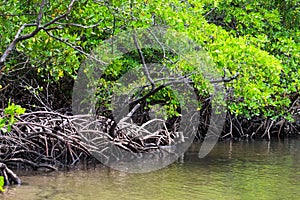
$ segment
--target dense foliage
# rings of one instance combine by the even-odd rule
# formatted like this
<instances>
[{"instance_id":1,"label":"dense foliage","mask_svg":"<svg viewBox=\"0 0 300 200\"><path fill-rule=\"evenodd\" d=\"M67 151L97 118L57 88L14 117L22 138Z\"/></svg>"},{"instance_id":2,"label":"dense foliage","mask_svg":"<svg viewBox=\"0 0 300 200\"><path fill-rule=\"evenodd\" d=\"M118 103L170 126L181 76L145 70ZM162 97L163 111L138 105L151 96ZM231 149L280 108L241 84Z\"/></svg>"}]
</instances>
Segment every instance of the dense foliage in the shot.
<instances>
[{"instance_id":1,"label":"dense foliage","mask_svg":"<svg viewBox=\"0 0 300 200\"><path fill-rule=\"evenodd\" d=\"M49 97L49 83L54 85L67 94L63 85L66 79L76 79L77 72L81 64L86 58L90 57L89 53L103 41L122 31L134 28L146 28L154 26L166 26L171 29L187 35L208 52L220 73L226 73L226 76L234 76L239 73L236 79L226 84L228 108L231 114L249 119L256 117L274 119L285 118L292 121L292 113L291 108L297 100L300 93L300 29L300 3L296 0L272 0L268 1L256 0L249 1L245 0L207 0L203 1L191 0L173 1L169 0L101 1L93 0L63 1L39 1L35 0L25 1L8 0L0 3L1 22L0 31L0 55L5 55L5 51L14 41L15 36L22 25L27 24L18 36L30 36L19 39L7 58L0 61L0 87L2 102L2 107L7 106L8 94L12 96L12 100L32 109L32 105L26 105L27 100L23 101L23 97L11 92L21 90L34 96L35 101L30 102L38 106L46 106L50 109L59 109L54 104L42 99ZM138 58L131 56L115 61L113 69L106 72L106 81L110 82L121 73L125 72L134 65L140 65ZM199 96L208 94L200 92L207 86L201 78L193 77ZM185 73L192 68L182 63L180 70ZM157 96L163 96L165 92L160 92ZM69 94L72 87L67 87ZM39 18L41 11L43 15Z\"/></svg>"}]
</instances>

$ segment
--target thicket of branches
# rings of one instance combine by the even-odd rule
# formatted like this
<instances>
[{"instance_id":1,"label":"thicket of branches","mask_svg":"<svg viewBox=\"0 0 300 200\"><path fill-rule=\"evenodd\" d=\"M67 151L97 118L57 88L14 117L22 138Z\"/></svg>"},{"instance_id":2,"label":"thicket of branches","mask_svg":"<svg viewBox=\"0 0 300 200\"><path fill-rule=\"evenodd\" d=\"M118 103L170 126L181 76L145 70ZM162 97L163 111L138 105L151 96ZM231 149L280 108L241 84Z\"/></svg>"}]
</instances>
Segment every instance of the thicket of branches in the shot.
<instances>
[{"instance_id":1,"label":"thicket of branches","mask_svg":"<svg viewBox=\"0 0 300 200\"><path fill-rule=\"evenodd\" d=\"M71 116L72 90L79 67L84 60L91 59L100 63L103 62L90 52L103 41L127 29L150 28L158 26L166 26L173 30L185 34L198 43L200 49L205 49L216 65L216 70L224 77L216 83L222 83L226 90L226 107L228 112L222 138L267 138L295 134L299 134L300 85L299 60L299 48L300 6L298 1L279 1L275 0L266 2L260 0L246 1L239 0L229 1L210 1L200 2L196 0L175 2L171 1L120 1L116 2L91 0L52 1L42 0L38 4L34 1L8 1L0 2L0 56L0 105L3 110L13 103L18 104L27 109L25 114L13 116L2 111L1 120L1 161L27 164L35 168L42 167L53 168L74 164L81 158L89 155L71 121L77 116ZM111 84L133 67L142 66L147 72L146 60L157 59L138 47L136 52L110 65L111 69L101 84ZM211 100L207 84L200 75L187 77L198 96L201 106L199 110L201 118L197 139L203 139L210 124ZM150 147L144 139L128 143L133 138L127 138L125 134L111 136L102 130L108 139L114 141L130 151L137 150L142 151ZM151 136L157 149L162 144L169 145L173 142L162 143L178 137L176 131L167 129ZM99 114L108 118L102 118L103 127L110 121L106 104ZM182 64L180 69L183 74L189 74L190 66ZM162 90L150 101L154 102L166 94ZM153 80L145 73L148 83L153 86ZM10 123L10 117L15 118L14 123ZM111 125L117 132L117 126ZM102 87L103 91L111 89ZM142 108L141 113L148 109ZM176 60L176 55L170 58ZM107 98L103 94L102 99ZM7 131L10 125L12 129Z\"/></svg>"}]
</instances>

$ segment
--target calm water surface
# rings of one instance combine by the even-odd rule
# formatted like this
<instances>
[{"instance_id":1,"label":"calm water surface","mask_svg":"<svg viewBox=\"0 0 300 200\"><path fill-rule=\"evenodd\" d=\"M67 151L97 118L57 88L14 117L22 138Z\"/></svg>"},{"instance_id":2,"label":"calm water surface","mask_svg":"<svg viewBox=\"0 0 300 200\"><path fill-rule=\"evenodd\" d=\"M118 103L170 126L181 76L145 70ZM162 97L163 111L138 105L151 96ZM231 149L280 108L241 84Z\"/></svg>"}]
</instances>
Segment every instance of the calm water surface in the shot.
<instances>
[{"instance_id":1,"label":"calm water surface","mask_svg":"<svg viewBox=\"0 0 300 200\"><path fill-rule=\"evenodd\" d=\"M56 172L52 173L35 175L24 172L17 172L25 183L21 186L10 187L5 194L0 195L0 199L29 200L47 199L60 200L76 200L91 199L102 200L111 199L138 200L157 199L155 200L166 199L178 200L187 199L244 199L300 199L300 140L285 140L281 141L266 142L262 141L248 142L221 142L217 144L213 150L207 157L200 159L197 156L199 148L199 144L194 144L181 160L161 170L144 174L129 174L117 171L104 167L99 167L95 169L83 170L79 170L68 172Z\"/></svg>"}]
</instances>

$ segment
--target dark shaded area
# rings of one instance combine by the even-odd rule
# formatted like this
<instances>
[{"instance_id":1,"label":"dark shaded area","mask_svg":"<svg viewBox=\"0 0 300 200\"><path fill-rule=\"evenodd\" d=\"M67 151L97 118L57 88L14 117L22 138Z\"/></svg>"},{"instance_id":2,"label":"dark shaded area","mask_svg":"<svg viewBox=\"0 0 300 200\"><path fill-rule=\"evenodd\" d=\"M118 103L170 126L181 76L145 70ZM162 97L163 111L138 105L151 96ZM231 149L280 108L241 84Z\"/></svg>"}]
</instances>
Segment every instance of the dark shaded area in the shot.
<instances>
[{"instance_id":1,"label":"dark shaded area","mask_svg":"<svg viewBox=\"0 0 300 200\"><path fill-rule=\"evenodd\" d=\"M24 63L21 65L17 65L14 69L1 74L0 79L0 83L3 87L0 91L0 108L3 109L7 106L9 101L22 106L27 109L27 112L30 112L39 110L58 111L64 113L70 110L72 101L71 100L72 90L74 83L73 78L66 76L63 77L57 81L53 81L50 73L46 78L46 75L42 75L38 72L38 68L43 66L34 67L27 63L26 59L26 55L18 54L20 53L14 50L14 59L18 58L17 61L19 63Z\"/></svg>"}]
</instances>

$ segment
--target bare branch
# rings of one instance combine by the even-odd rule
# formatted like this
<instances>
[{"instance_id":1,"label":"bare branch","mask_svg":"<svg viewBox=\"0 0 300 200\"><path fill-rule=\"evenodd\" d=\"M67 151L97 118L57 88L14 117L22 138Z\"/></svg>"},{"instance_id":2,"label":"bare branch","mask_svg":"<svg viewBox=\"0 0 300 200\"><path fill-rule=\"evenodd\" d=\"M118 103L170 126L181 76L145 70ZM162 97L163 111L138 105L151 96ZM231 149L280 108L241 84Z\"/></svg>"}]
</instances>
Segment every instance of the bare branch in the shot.
<instances>
[{"instance_id":1,"label":"bare branch","mask_svg":"<svg viewBox=\"0 0 300 200\"><path fill-rule=\"evenodd\" d=\"M136 33L133 33L133 39L137 49L142 62L144 72L149 82L150 82L153 89L155 88L155 84L153 80L150 75L148 68L145 62L145 59L142 52L137 40L136 35Z\"/></svg>"},{"instance_id":2,"label":"bare branch","mask_svg":"<svg viewBox=\"0 0 300 200\"><path fill-rule=\"evenodd\" d=\"M46 29L45 32L51 37L67 45L77 51L83 54L89 58L90 58L101 64L108 64L96 58L85 52L80 48L82 47L75 46L70 43L66 40L62 38L60 38L56 36L55 36L48 31Z\"/></svg>"},{"instance_id":3,"label":"bare branch","mask_svg":"<svg viewBox=\"0 0 300 200\"><path fill-rule=\"evenodd\" d=\"M88 26L80 24L72 23L64 23L56 22L54 23L60 25L65 26L73 26L85 29L92 28L99 26L103 20L99 20L96 24L88 25Z\"/></svg>"},{"instance_id":4,"label":"bare branch","mask_svg":"<svg viewBox=\"0 0 300 200\"><path fill-rule=\"evenodd\" d=\"M12 50L16 45L19 42L30 38L35 36L38 32L53 24L61 19L66 17L70 12L74 3L77 0L71 0L71 1L66 12L62 15L59 16L47 23L43 26L41 26L41 22L43 14L43 10L45 5L45 0L43 0L41 4L39 14L37 18L37 22L32 24L24 24L20 27L15 36L14 39L7 48L2 55L0 59L0 71L4 66L4 64L8 56ZM21 35L21 33L25 27L29 27L31 26L36 26L36 29L31 32L31 33L23 35Z\"/></svg>"},{"instance_id":5,"label":"bare branch","mask_svg":"<svg viewBox=\"0 0 300 200\"><path fill-rule=\"evenodd\" d=\"M30 37L29 36L28 34L23 36L20 36L21 33L25 27L36 26L36 24L25 24L21 26L17 32L14 39L7 48L2 55L0 59L0 70L4 67L4 63L7 57L11 51L16 45L18 42L26 39ZM33 31L32 33L34 33Z\"/></svg>"},{"instance_id":6,"label":"bare branch","mask_svg":"<svg viewBox=\"0 0 300 200\"><path fill-rule=\"evenodd\" d=\"M163 52L163 58L167 58L166 57L165 49L163 45L158 39L154 33L148 28L149 29L147 29L152 36L153 36L156 41L160 46Z\"/></svg>"},{"instance_id":7,"label":"bare branch","mask_svg":"<svg viewBox=\"0 0 300 200\"><path fill-rule=\"evenodd\" d=\"M137 104L136 104L134 108L129 112L127 116L122 119L121 119L119 123L125 122L127 120L132 117L135 112L141 105L139 103Z\"/></svg>"},{"instance_id":8,"label":"bare branch","mask_svg":"<svg viewBox=\"0 0 300 200\"><path fill-rule=\"evenodd\" d=\"M206 17L216 10L216 7L213 8L203 16L205 18Z\"/></svg>"},{"instance_id":9,"label":"bare branch","mask_svg":"<svg viewBox=\"0 0 300 200\"><path fill-rule=\"evenodd\" d=\"M43 16L43 12L45 4L45 0L43 0L41 4L40 9L37 20L37 29L40 28L41 22Z\"/></svg>"},{"instance_id":10,"label":"bare branch","mask_svg":"<svg viewBox=\"0 0 300 200\"><path fill-rule=\"evenodd\" d=\"M51 21L45 24L44 27L44 28L48 27L48 26L53 24L61 19L65 18L68 14L69 15L70 12L74 3L76 0L72 0L69 5L67 10L64 14L57 17Z\"/></svg>"},{"instance_id":11,"label":"bare branch","mask_svg":"<svg viewBox=\"0 0 300 200\"><path fill-rule=\"evenodd\" d=\"M185 77L180 77L182 78L178 78L178 80L174 81L170 81L163 84L155 88L154 88L148 93L140 98L137 99L129 103L134 104L135 104L145 100L150 96L154 94L160 90L170 85L175 84L190 82L189 80L185 80L189 78Z\"/></svg>"},{"instance_id":12,"label":"bare branch","mask_svg":"<svg viewBox=\"0 0 300 200\"><path fill-rule=\"evenodd\" d=\"M231 81L237 79L237 78L239 75L239 73L237 73L233 76L228 78L224 77L223 76L221 80L212 80L209 82L213 84L216 83L226 83Z\"/></svg>"}]
</instances>

